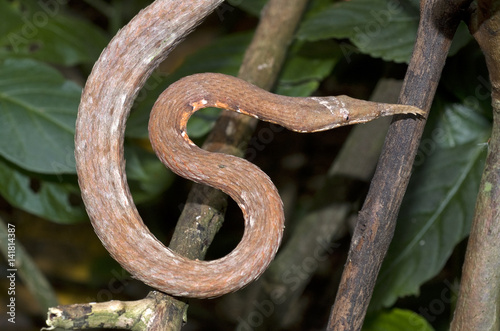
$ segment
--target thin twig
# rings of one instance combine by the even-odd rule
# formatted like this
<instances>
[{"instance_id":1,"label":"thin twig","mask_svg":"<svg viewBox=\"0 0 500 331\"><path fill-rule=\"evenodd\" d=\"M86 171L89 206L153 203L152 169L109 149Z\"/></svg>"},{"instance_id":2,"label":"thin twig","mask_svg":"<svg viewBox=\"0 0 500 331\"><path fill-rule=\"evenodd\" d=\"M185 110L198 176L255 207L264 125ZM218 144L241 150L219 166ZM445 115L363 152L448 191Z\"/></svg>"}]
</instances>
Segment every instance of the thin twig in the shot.
<instances>
[{"instance_id":1,"label":"thin twig","mask_svg":"<svg viewBox=\"0 0 500 331\"><path fill-rule=\"evenodd\" d=\"M396 116L389 130L381 156L364 205L359 214L348 257L328 325L328 330L360 330L363 323L379 270L393 236L395 225L401 202L409 180L413 163L426 120L407 116ZM464 6L468 6L469 0L446 1L442 0L424 0L421 4L421 17L415 47L400 96L400 103L413 105L428 111L432 102L451 42L459 22L459 13Z\"/></svg>"}]
</instances>

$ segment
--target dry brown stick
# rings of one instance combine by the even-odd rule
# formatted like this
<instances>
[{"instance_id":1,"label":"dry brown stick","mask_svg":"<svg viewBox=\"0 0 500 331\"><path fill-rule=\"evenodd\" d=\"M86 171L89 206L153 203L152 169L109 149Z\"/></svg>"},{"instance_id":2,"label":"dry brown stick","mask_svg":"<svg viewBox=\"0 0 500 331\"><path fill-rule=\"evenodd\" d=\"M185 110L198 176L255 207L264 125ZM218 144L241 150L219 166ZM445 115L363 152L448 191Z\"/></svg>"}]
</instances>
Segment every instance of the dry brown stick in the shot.
<instances>
[{"instance_id":1,"label":"dry brown stick","mask_svg":"<svg viewBox=\"0 0 500 331\"><path fill-rule=\"evenodd\" d=\"M493 128L492 133L488 146L488 153L479 189L474 218L468 243L458 300L451 327L453 331L479 330L492 331L500 329L499 307L500 303L500 160L500 15L497 1L478 1L478 8L475 8L469 28L478 42L485 56L492 86Z\"/></svg>"},{"instance_id":2,"label":"dry brown stick","mask_svg":"<svg viewBox=\"0 0 500 331\"><path fill-rule=\"evenodd\" d=\"M413 163L426 120L395 116L388 133L382 153L364 205L359 214L348 257L328 325L328 330L360 330L368 307L379 270L393 236L395 225L401 202L409 180ZM458 0L454 1L434 0L423 0L421 4L421 17L415 47L400 96L400 103L412 105L428 111L430 108L452 39L459 22L459 13L471 0Z\"/></svg>"}]
</instances>

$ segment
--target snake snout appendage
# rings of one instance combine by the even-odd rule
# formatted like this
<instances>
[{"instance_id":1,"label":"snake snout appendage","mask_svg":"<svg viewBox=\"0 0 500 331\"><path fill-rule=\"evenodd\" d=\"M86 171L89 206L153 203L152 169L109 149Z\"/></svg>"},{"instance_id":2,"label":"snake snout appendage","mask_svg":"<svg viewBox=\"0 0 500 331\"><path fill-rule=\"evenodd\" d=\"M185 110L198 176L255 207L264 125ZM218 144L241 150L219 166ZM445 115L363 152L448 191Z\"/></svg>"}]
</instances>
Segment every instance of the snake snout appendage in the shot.
<instances>
[{"instance_id":1,"label":"snake snout appendage","mask_svg":"<svg viewBox=\"0 0 500 331\"><path fill-rule=\"evenodd\" d=\"M414 116L425 118L427 115L426 111L423 110L414 106L409 105L397 104L383 104L386 105L386 109L383 114L383 116L390 115L394 115L398 114L403 115L403 114L416 115Z\"/></svg>"}]
</instances>

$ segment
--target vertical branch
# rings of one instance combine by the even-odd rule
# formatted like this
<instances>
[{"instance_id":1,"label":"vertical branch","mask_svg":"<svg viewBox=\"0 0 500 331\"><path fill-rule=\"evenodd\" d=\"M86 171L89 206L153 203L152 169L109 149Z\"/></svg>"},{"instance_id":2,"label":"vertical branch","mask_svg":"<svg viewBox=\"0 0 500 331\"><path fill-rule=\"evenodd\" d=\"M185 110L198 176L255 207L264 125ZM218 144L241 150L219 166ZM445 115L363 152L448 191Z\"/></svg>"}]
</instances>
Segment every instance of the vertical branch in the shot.
<instances>
[{"instance_id":1,"label":"vertical branch","mask_svg":"<svg viewBox=\"0 0 500 331\"><path fill-rule=\"evenodd\" d=\"M451 330L500 330L500 324L500 208L500 46L500 17L498 1L478 1L478 7L474 13L470 28L484 53L492 86L493 125L484 172L481 180L471 232L468 243L459 295L455 314L451 326Z\"/></svg>"},{"instance_id":2,"label":"vertical branch","mask_svg":"<svg viewBox=\"0 0 500 331\"><path fill-rule=\"evenodd\" d=\"M396 116L388 132L382 153L364 205L359 214L356 227L334 306L333 305L327 330L360 330L369 304L378 273L392 238L399 210L410 176L413 161L417 151L426 120L405 116ZM415 46L400 96L400 103L412 105L429 111L453 36L459 23L459 14L463 6L467 6L470 0L445 1L441 0L422 0L421 5L421 17Z\"/></svg>"}]
</instances>

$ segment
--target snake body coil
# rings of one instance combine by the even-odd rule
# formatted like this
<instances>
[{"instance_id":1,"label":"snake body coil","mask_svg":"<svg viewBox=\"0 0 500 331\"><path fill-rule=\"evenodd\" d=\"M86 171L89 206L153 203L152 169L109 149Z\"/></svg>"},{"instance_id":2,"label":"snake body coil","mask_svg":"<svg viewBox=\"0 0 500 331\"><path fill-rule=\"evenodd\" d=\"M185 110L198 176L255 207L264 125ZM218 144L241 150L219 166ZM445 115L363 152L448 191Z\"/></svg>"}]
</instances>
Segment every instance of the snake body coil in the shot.
<instances>
[{"instance_id":1,"label":"snake body coil","mask_svg":"<svg viewBox=\"0 0 500 331\"><path fill-rule=\"evenodd\" d=\"M247 114L278 124L299 132L310 132L330 129L338 126L369 121L380 116L402 113L423 114L417 107L383 104L357 100L345 96L318 98L293 98L274 95L236 78L218 74L200 74L183 78L164 91L154 106L150 121L150 137L154 148L163 163L182 176L220 189L229 194L241 207L245 220L245 231L241 242L229 255L214 261L189 260L171 251L155 238L141 220L130 194L125 175L123 155L123 140L126 118L135 96L153 69L166 55L168 48L219 2L206 0L196 2L202 12L197 14L191 3L167 1L155 2L138 16L115 37L96 64L84 90L78 116L75 143L78 175L84 201L95 231L111 255L136 278L159 290L173 295L204 298L217 296L239 289L262 274L274 256L281 241L284 221L281 199L269 178L255 166L245 160L228 155L207 152L194 145L186 135L186 124L192 113L202 108L212 106ZM160 31L179 31L177 37L165 43ZM168 12L168 17L180 17L178 21L164 21Z\"/></svg>"}]
</instances>

